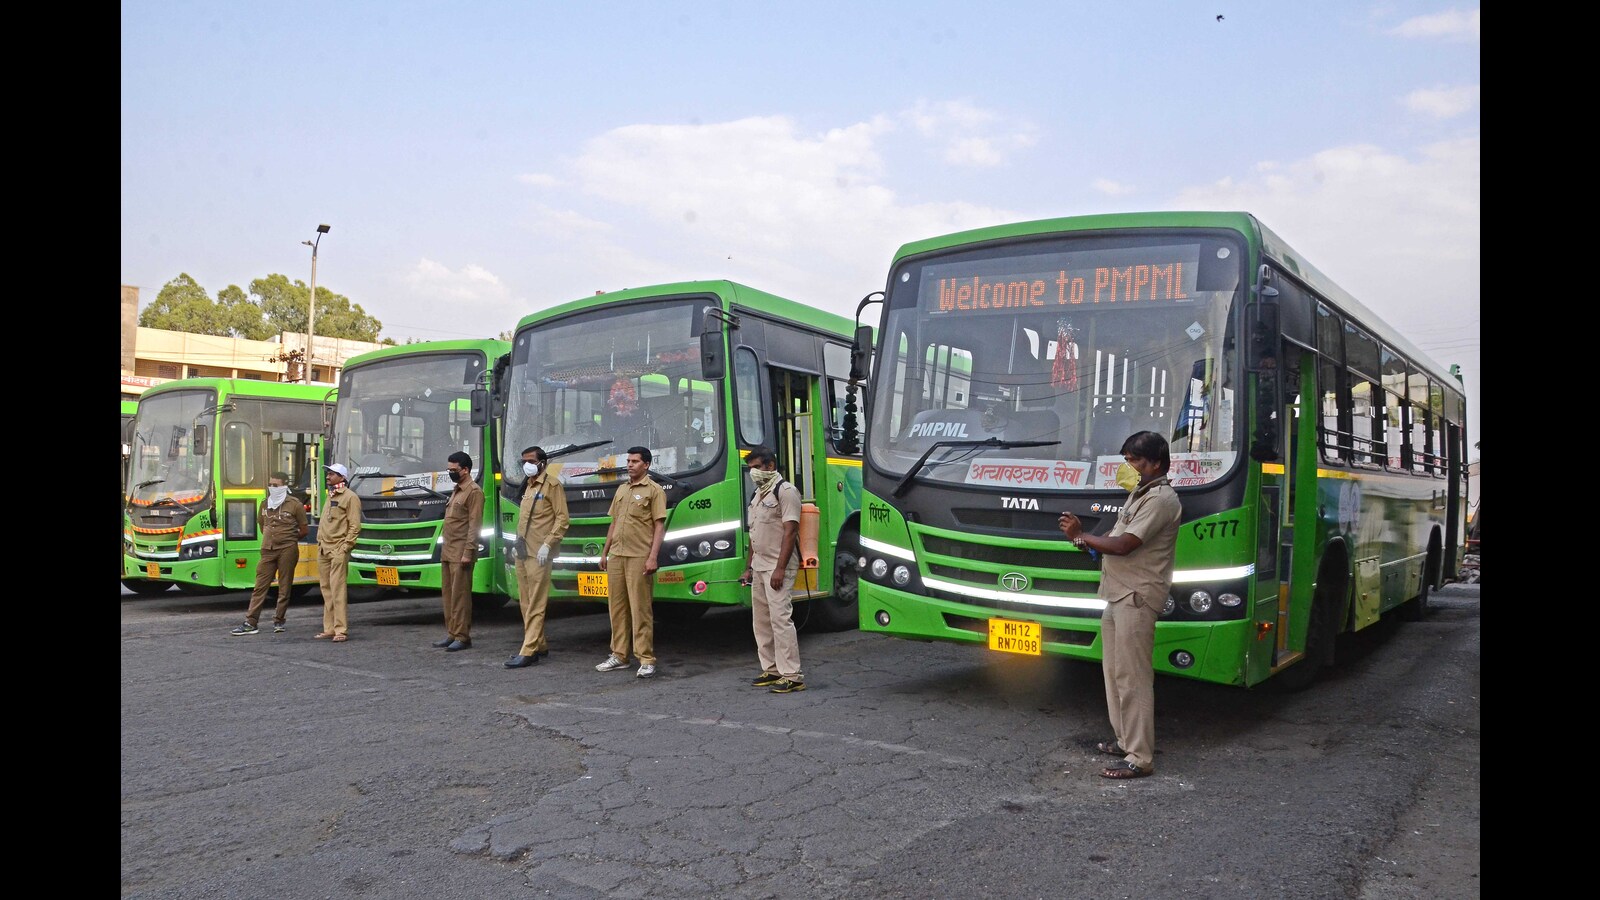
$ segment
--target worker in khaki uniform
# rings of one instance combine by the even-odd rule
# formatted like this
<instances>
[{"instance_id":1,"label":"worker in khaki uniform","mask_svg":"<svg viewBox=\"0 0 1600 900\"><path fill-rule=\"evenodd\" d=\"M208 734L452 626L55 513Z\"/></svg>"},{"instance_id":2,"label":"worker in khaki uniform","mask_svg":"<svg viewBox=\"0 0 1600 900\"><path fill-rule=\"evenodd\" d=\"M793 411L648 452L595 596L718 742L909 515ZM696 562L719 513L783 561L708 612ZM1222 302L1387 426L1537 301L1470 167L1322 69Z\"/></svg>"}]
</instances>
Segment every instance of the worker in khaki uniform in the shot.
<instances>
[{"instance_id":1,"label":"worker in khaki uniform","mask_svg":"<svg viewBox=\"0 0 1600 900\"><path fill-rule=\"evenodd\" d=\"M778 470L774 451L765 447L754 447L746 457L756 489L748 508L750 563L740 582L751 587L752 623L762 672L750 683L758 687L769 687L772 693L789 693L806 690L801 668L797 635L792 616L792 588L801 560L797 546L802 504L799 489L785 480Z\"/></svg>"},{"instance_id":2,"label":"worker in khaki uniform","mask_svg":"<svg viewBox=\"0 0 1600 900\"><path fill-rule=\"evenodd\" d=\"M442 532L441 563L441 591L447 637L432 644L452 652L471 648L472 572L477 557L478 537L483 517L484 496L481 488L472 477L472 457L464 451L455 451L447 459L447 474L455 486L446 506Z\"/></svg>"},{"instance_id":3,"label":"worker in khaki uniform","mask_svg":"<svg viewBox=\"0 0 1600 900\"><path fill-rule=\"evenodd\" d=\"M328 498L318 526L319 580L324 605L323 629L315 638L331 638L334 643L348 641L347 604L347 573L349 558L360 532L361 512L360 498L347 488L349 470L341 464L326 466Z\"/></svg>"},{"instance_id":4,"label":"worker in khaki uniform","mask_svg":"<svg viewBox=\"0 0 1600 900\"><path fill-rule=\"evenodd\" d=\"M304 505L289 497L288 474L280 472L269 477L267 496L259 506L257 522L262 534L260 558L256 569L255 582L244 623L230 631L231 635L248 635L257 633L259 617L275 575L280 586L274 614L274 634L285 631L287 613L299 557L299 541L308 535L309 527Z\"/></svg>"},{"instance_id":5,"label":"worker in khaki uniform","mask_svg":"<svg viewBox=\"0 0 1600 900\"><path fill-rule=\"evenodd\" d=\"M666 507L664 491L647 476L652 456L648 447L635 446L626 451L629 482L619 487L608 510L611 520L599 565L607 572L608 599L611 627L611 655L595 669L604 672L625 668L631 656L638 656L640 665L635 676L646 679L657 674L653 649L653 583L664 533Z\"/></svg>"},{"instance_id":6,"label":"worker in khaki uniform","mask_svg":"<svg viewBox=\"0 0 1600 900\"><path fill-rule=\"evenodd\" d=\"M563 485L547 471L547 456L540 446L532 446L522 452L523 471L525 478L519 508L516 572L519 589L519 603L524 624L524 635L520 650L503 664L509 669L535 665L547 652L544 631L544 622L550 587L551 561L568 529L570 521Z\"/></svg>"}]
</instances>

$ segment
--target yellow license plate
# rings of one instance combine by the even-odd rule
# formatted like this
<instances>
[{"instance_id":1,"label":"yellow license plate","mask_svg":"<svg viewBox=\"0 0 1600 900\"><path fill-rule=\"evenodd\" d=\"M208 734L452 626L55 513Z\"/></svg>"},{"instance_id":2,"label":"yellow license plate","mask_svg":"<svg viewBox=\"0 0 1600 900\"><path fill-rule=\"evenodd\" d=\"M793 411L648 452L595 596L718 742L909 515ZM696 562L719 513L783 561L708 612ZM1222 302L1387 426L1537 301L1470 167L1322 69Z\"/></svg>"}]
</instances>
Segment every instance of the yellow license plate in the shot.
<instances>
[{"instance_id":1,"label":"yellow license plate","mask_svg":"<svg viewBox=\"0 0 1600 900\"><path fill-rule=\"evenodd\" d=\"M608 577L606 573L580 573L578 575L578 589L580 596L603 597L609 597L608 584Z\"/></svg>"},{"instance_id":2,"label":"yellow license plate","mask_svg":"<svg viewBox=\"0 0 1600 900\"><path fill-rule=\"evenodd\" d=\"M990 618L989 623L988 646L990 650L1029 655L1042 655L1042 627L1039 623L997 618Z\"/></svg>"},{"instance_id":3,"label":"yellow license plate","mask_svg":"<svg viewBox=\"0 0 1600 900\"><path fill-rule=\"evenodd\" d=\"M399 586L400 582L397 568L391 567L378 566L376 569L376 579L379 584L389 586Z\"/></svg>"},{"instance_id":4,"label":"yellow license plate","mask_svg":"<svg viewBox=\"0 0 1600 900\"><path fill-rule=\"evenodd\" d=\"M151 563L147 563L146 570L147 577L151 579L158 579L160 576L160 569L159 564L153 562Z\"/></svg>"}]
</instances>

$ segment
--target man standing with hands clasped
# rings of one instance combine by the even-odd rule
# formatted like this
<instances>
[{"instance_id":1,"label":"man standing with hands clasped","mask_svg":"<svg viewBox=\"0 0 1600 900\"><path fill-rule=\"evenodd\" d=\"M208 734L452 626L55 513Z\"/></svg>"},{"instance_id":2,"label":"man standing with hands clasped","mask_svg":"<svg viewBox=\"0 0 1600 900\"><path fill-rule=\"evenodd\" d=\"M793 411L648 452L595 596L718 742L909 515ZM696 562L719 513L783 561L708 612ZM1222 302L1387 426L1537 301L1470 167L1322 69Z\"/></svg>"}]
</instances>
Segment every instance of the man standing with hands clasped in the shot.
<instances>
[{"instance_id":1,"label":"man standing with hands clasped","mask_svg":"<svg viewBox=\"0 0 1600 900\"><path fill-rule=\"evenodd\" d=\"M1117 484L1130 492L1111 530L1105 535L1085 535L1080 520L1070 512L1060 515L1059 528L1078 549L1102 554L1099 597L1107 603L1101 619L1103 673L1113 739L1095 744L1099 752L1124 757L1100 771L1102 778L1123 779L1143 777L1154 774L1154 675L1152 654L1156 621L1171 588L1181 504L1166 476L1171 464L1167 440L1154 432L1140 431L1127 438L1120 449L1125 461L1118 468Z\"/></svg>"},{"instance_id":2,"label":"man standing with hands clasped","mask_svg":"<svg viewBox=\"0 0 1600 900\"><path fill-rule=\"evenodd\" d=\"M605 673L626 667L632 654L641 662L635 676L646 679L656 674L656 660L653 650L653 584L663 537L666 514L665 493L647 474L653 454L646 446L629 447L626 465L629 481L618 488L608 512L611 520L599 565L606 571L611 629L611 654L594 668Z\"/></svg>"},{"instance_id":3,"label":"man standing with hands clasped","mask_svg":"<svg viewBox=\"0 0 1600 900\"><path fill-rule=\"evenodd\" d=\"M524 635L520 650L503 664L508 668L519 668L534 665L547 653L544 631L544 623L550 588L551 561L568 529L570 520L563 484L548 472L546 454L539 446L530 446L521 453L524 479L519 509L516 571L518 586L518 598L524 624Z\"/></svg>"},{"instance_id":4,"label":"man standing with hands clasped","mask_svg":"<svg viewBox=\"0 0 1600 900\"><path fill-rule=\"evenodd\" d=\"M473 459L465 451L456 451L447 456L447 475L455 485L446 505L442 533L441 562L441 589L447 637L432 644L452 652L470 648L472 570L477 556L478 534L482 521L484 494L472 476Z\"/></svg>"},{"instance_id":5,"label":"man standing with hands clasped","mask_svg":"<svg viewBox=\"0 0 1600 900\"><path fill-rule=\"evenodd\" d=\"M801 670L797 634L792 618L791 589L799 567L798 534L802 503L799 490L779 473L773 450L757 445L746 456L756 490L748 508L751 562L740 581L751 588L752 623L762 672L751 682L752 686L769 688L772 693L788 693L806 690Z\"/></svg>"},{"instance_id":6,"label":"man standing with hands clasped","mask_svg":"<svg viewBox=\"0 0 1600 900\"><path fill-rule=\"evenodd\" d=\"M310 533L304 505L289 497L288 474L280 472L269 477L267 496L260 505L257 519L261 533L261 555L256 571L255 582L244 624L231 630L231 636L258 634L259 616L275 574L280 586L274 613L273 629L276 634L285 631L287 611L290 601L299 554L298 542Z\"/></svg>"},{"instance_id":7,"label":"man standing with hands clasped","mask_svg":"<svg viewBox=\"0 0 1600 900\"><path fill-rule=\"evenodd\" d=\"M327 501L319 522L318 534L320 590L324 601L323 631L314 636L319 639L331 638L334 643L348 641L347 604L347 572L349 559L360 530L361 514L360 499L347 488L349 470L341 464L326 466Z\"/></svg>"}]
</instances>

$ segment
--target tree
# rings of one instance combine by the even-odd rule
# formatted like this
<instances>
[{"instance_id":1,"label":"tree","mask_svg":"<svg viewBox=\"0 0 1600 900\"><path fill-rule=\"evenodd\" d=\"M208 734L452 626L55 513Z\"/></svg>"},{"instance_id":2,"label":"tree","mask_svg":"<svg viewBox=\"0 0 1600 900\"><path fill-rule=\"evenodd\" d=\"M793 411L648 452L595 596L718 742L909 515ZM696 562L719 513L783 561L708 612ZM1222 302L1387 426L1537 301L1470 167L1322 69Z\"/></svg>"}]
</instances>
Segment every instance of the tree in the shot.
<instances>
[{"instance_id":1,"label":"tree","mask_svg":"<svg viewBox=\"0 0 1600 900\"><path fill-rule=\"evenodd\" d=\"M218 303L223 319L235 336L254 340L271 340L277 335L265 320L261 307L247 296L243 290L236 285L230 285L218 293Z\"/></svg>"},{"instance_id":2,"label":"tree","mask_svg":"<svg viewBox=\"0 0 1600 900\"><path fill-rule=\"evenodd\" d=\"M214 304L204 288L185 272L166 283L152 302L139 315L139 326L206 335L229 336L232 330L221 308Z\"/></svg>"},{"instance_id":3,"label":"tree","mask_svg":"<svg viewBox=\"0 0 1600 900\"><path fill-rule=\"evenodd\" d=\"M273 334L282 331L303 333L308 330L310 289L302 280L291 281L280 273L250 282L250 293L260 298L260 306ZM319 286L316 299L316 335L372 342L378 342L383 323L368 314L358 305L352 305L347 297Z\"/></svg>"}]
</instances>

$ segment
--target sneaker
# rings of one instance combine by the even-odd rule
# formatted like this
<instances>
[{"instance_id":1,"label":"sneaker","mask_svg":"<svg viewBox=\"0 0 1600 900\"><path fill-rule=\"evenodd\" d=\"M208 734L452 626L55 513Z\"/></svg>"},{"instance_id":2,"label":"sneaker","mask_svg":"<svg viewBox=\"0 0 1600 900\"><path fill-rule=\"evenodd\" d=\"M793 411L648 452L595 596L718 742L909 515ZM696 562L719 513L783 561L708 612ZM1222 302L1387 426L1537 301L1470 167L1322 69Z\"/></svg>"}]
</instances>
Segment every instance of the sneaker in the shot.
<instances>
[{"instance_id":1,"label":"sneaker","mask_svg":"<svg viewBox=\"0 0 1600 900\"><path fill-rule=\"evenodd\" d=\"M751 686L758 687L767 687L775 684L783 680L778 674L764 672L750 682Z\"/></svg>"},{"instance_id":2,"label":"sneaker","mask_svg":"<svg viewBox=\"0 0 1600 900\"><path fill-rule=\"evenodd\" d=\"M770 692L775 693L787 693L804 691L807 687L803 681L795 681L787 679L780 679L770 688Z\"/></svg>"},{"instance_id":3,"label":"sneaker","mask_svg":"<svg viewBox=\"0 0 1600 900\"><path fill-rule=\"evenodd\" d=\"M636 677L643 678L648 678L653 677L656 673L656 667L652 664L641 664L636 673Z\"/></svg>"},{"instance_id":4,"label":"sneaker","mask_svg":"<svg viewBox=\"0 0 1600 900\"><path fill-rule=\"evenodd\" d=\"M607 672L625 668L626 663L613 654L609 656L605 661L595 666L596 671L603 672Z\"/></svg>"},{"instance_id":5,"label":"sneaker","mask_svg":"<svg viewBox=\"0 0 1600 900\"><path fill-rule=\"evenodd\" d=\"M286 623L274 623L273 628L273 633L281 633L285 632L286 628Z\"/></svg>"},{"instance_id":6,"label":"sneaker","mask_svg":"<svg viewBox=\"0 0 1600 900\"><path fill-rule=\"evenodd\" d=\"M257 634L259 630L255 625L246 622L230 630L230 635L236 636Z\"/></svg>"}]
</instances>

